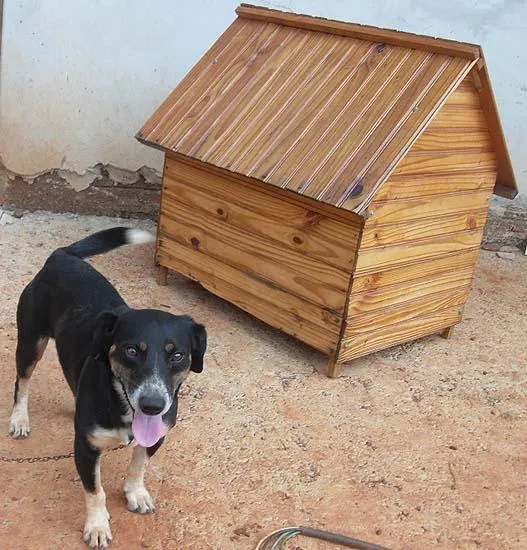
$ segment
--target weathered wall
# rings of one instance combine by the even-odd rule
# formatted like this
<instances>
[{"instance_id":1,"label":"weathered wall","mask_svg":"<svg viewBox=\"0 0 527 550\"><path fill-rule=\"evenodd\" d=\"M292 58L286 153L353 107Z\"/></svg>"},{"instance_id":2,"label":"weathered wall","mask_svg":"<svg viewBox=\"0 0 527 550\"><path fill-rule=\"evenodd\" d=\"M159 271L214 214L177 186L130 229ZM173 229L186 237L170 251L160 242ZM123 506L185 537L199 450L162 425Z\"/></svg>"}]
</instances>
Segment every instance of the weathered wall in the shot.
<instances>
[{"instance_id":1,"label":"weathered wall","mask_svg":"<svg viewBox=\"0 0 527 550\"><path fill-rule=\"evenodd\" d=\"M134 134L153 110L232 20L238 0L136 1L114 0L110 2L62 2L58 0L13 0L4 4L3 38L0 89L0 155L5 167L18 174L31 175L62 168L61 176L80 191L98 176L97 164L111 165L134 171L145 165L160 170L163 155L135 142ZM523 192L527 192L527 54L524 46L527 3L521 0L490 1L452 0L435 1L395 0L379 3L356 0L258 0L260 5L478 43L484 46L514 164Z\"/></svg>"}]
</instances>

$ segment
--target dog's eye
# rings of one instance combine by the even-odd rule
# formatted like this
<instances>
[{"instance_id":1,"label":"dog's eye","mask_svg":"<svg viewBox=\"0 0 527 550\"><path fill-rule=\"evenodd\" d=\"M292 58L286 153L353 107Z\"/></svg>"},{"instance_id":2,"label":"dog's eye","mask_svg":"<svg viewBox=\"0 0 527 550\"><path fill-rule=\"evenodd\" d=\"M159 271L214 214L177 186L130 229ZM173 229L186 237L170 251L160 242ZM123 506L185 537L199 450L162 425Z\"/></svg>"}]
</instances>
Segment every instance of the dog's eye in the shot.
<instances>
[{"instance_id":1,"label":"dog's eye","mask_svg":"<svg viewBox=\"0 0 527 550\"><path fill-rule=\"evenodd\" d=\"M184 356L184 354L180 352L175 352L177 353L172 354L170 358L170 362L173 364L177 364L181 362L183 360Z\"/></svg>"},{"instance_id":2,"label":"dog's eye","mask_svg":"<svg viewBox=\"0 0 527 550\"><path fill-rule=\"evenodd\" d=\"M135 358L138 356L138 352L136 348L132 346L130 346L125 348L125 354L130 358Z\"/></svg>"}]
</instances>

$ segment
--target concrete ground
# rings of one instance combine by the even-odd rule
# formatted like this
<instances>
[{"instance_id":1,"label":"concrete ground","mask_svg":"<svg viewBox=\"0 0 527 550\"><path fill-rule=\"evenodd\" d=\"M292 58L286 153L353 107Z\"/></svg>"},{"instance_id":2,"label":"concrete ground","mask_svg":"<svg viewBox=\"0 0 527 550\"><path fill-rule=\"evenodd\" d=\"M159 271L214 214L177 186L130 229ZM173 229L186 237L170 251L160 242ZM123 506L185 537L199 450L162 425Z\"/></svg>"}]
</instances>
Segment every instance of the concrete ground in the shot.
<instances>
[{"instance_id":1,"label":"concrete ground","mask_svg":"<svg viewBox=\"0 0 527 550\"><path fill-rule=\"evenodd\" d=\"M357 360L344 367L341 379L326 379L324 356L268 327L188 281L171 276L167 287L157 287L151 244L98 257L93 262L118 288L130 305L190 313L208 326L210 343L204 374L190 376L182 393L179 422L153 462L147 480L158 506L155 515L141 517L127 512L121 488L130 451L126 449L105 455L102 473L112 519L114 549L252 549L263 535L280 527L300 524L339 532L397 549L513 549L527 548L526 507L527 481L527 259L519 253L500 256L483 250L465 317L449 341L434 336ZM16 337L15 314L18 296L53 249L122 220L37 213L4 220L0 228L0 319L0 410L5 428L0 435L0 456L36 456L68 453L72 448L73 400L60 371L52 344L35 372L30 403L33 432L28 440L14 441L6 434L12 398ZM85 507L80 484L72 459L30 464L2 463L0 467L0 549L82 549L81 534ZM289 548L306 550L331 546L296 538ZM137 226L154 229L150 222L130 222Z\"/></svg>"}]
</instances>

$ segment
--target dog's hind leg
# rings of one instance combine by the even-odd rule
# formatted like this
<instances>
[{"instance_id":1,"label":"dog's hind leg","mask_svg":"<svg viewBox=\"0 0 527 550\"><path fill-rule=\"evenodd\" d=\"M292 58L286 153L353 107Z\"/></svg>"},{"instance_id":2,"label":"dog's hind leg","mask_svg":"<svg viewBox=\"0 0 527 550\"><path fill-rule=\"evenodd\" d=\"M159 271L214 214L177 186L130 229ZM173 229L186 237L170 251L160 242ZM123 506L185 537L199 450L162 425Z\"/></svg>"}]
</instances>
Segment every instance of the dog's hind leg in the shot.
<instances>
[{"instance_id":1,"label":"dog's hind leg","mask_svg":"<svg viewBox=\"0 0 527 550\"><path fill-rule=\"evenodd\" d=\"M154 502L144 484L144 478L149 459L161 445L162 439L154 447L146 449L146 448L139 446L134 447L131 461L129 465L126 479L124 485L124 491L127 501L128 510L136 513L145 514L155 512Z\"/></svg>"},{"instance_id":2,"label":"dog's hind leg","mask_svg":"<svg viewBox=\"0 0 527 550\"><path fill-rule=\"evenodd\" d=\"M17 314L18 336L16 355L16 365L17 373L14 394L14 404L11 415L9 433L15 438L26 438L30 432L30 426L28 410L29 386L30 379L36 365L41 358L46 348L48 341L48 337L41 334L31 314L31 309L27 307L29 300L26 290L21 297Z\"/></svg>"}]
</instances>

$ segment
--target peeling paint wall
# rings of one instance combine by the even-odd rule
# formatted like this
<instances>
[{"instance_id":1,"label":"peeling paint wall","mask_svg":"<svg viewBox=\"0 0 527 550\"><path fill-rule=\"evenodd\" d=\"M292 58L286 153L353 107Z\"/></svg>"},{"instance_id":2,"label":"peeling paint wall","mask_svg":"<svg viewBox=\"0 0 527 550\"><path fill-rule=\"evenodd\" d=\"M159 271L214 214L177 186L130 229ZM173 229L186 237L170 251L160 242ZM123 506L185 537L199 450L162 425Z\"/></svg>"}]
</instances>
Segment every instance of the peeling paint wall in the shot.
<instances>
[{"instance_id":1,"label":"peeling paint wall","mask_svg":"<svg viewBox=\"0 0 527 550\"><path fill-rule=\"evenodd\" d=\"M4 5L3 37L0 79L0 158L9 170L18 174L33 175L56 169L75 189L84 189L97 175L96 166L103 164L128 170L133 174L143 166L161 170L162 154L137 143L133 136L152 111L167 95L232 20L238 1L228 0L158 1L66 2L58 0L12 0ZM523 193L527 192L527 52L524 47L527 19L527 3L523 0L420 0L391 0L384 2L365 2L361 0L258 0L260 5L477 43L484 47L516 173Z\"/></svg>"}]
</instances>

